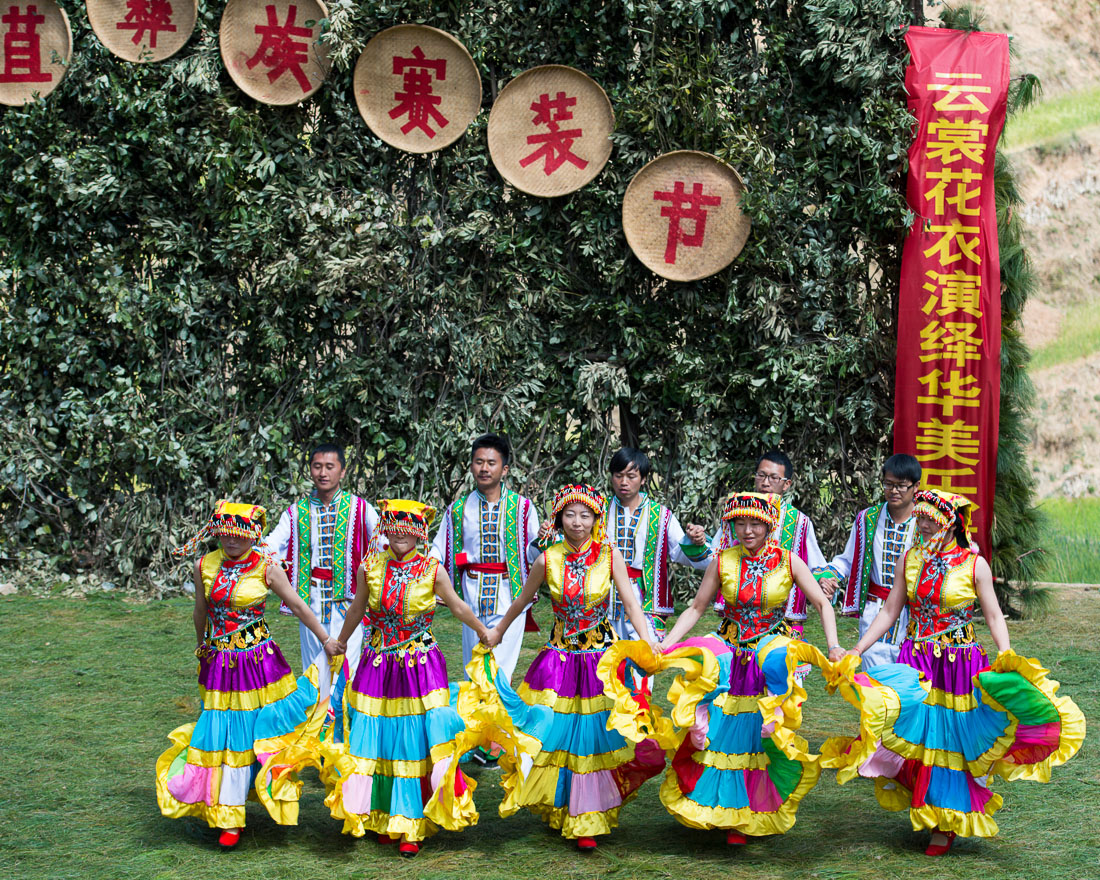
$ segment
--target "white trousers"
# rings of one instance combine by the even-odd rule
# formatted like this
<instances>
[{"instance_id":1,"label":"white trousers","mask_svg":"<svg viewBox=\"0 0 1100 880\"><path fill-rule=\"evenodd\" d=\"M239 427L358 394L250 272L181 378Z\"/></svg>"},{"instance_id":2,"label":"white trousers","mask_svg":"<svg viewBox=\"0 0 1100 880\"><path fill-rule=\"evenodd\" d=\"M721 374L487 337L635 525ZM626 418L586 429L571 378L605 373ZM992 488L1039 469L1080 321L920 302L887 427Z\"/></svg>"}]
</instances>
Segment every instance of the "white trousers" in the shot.
<instances>
[{"instance_id":1,"label":"white trousers","mask_svg":"<svg viewBox=\"0 0 1100 880\"><path fill-rule=\"evenodd\" d=\"M333 733L336 742L343 741L343 699L345 691L354 679L363 649L364 629L361 621L348 639L343 668L330 682L327 662L322 643L304 624L300 622L300 643L303 673L312 663L318 665L320 683L319 694L321 699L330 698L330 717L333 722ZM350 600L338 602L323 602L312 596L310 606L329 635L337 638L342 630Z\"/></svg>"},{"instance_id":2,"label":"white trousers","mask_svg":"<svg viewBox=\"0 0 1100 880\"><path fill-rule=\"evenodd\" d=\"M862 668L869 668L879 665L898 662L901 642L904 640L908 624L908 608L903 608L898 620L884 636L862 653ZM868 597L859 620L859 633L861 639L885 603L883 600Z\"/></svg>"}]
</instances>

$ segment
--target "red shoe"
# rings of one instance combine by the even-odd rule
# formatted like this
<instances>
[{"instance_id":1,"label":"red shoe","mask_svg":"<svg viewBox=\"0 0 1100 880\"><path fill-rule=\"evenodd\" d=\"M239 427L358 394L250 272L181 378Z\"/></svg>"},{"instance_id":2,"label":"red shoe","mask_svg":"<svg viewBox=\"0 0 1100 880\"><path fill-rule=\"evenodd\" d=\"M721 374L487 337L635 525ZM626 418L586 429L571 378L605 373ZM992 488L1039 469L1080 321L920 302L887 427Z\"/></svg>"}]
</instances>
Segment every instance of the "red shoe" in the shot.
<instances>
[{"instance_id":1,"label":"red shoe","mask_svg":"<svg viewBox=\"0 0 1100 880\"><path fill-rule=\"evenodd\" d=\"M577 848L582 852L593 852L598 846L596 839L592 837L579 837L576 842Z\"/></svg>"},{"instance_id":2,"label":"red shoe","mask_svg":"<svg viewBox=\"0 0 1100 880\"><path fill-rule=\"evenodd\" d=\"M747 837L743 834L732 830L727 833L726 841L729 846L741 846L747 844Z\"/></svg>"},{"instance_id":3,"label":"red shoe","mask_svg":"<svg viewBox=\"0 0 1100 880\"><path fill-rule=\"evenodd\" d=\"M407 858L411 858L417 855L419 851L419 844L411 841L402 841L399 845L399 851L400 855Z\"/></svg>"},{"instance_id":4,"label":"red shoe","mask_svg":"<svg viewBox=\"0 0 1100 880\"><path fill-rule=\"evenodd\" d=\"M235 829L223 829L218 839L218 843L223 850L229 850L234 848L239 842L241 835L242 829L239 828Z\"/></svg>"},{"instance_id":5,"label":"red shoe","mask_svg":"<svg viewBox=\"0 0 1100 880\"><path fill-rule=\"evenodd\" d=\"M937 832L946 835L946 843L942 844L929 844L925 851L926 856L941 856L949 852L956 836L956 832Z\"/></svg>"},{"instance_id":6,"label":"red shoe","mask_svg":"<svg viewBox=\"0 0 1100 880\"><path fill-rule=\"evenodd\" d=\"M395 842L394 838L384 834L378 834L377 840L379 844L387 845L391 844Z\"/></svg>"}]
</instances>

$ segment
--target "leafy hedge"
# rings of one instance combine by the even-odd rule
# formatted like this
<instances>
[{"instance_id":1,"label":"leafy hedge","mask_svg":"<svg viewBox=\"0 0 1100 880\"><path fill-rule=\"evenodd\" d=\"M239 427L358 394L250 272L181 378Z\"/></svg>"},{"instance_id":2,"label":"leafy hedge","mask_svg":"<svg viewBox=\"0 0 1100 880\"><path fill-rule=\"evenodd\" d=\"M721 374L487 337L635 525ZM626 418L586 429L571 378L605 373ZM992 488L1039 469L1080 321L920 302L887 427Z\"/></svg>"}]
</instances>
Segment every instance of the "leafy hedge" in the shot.
<instances>
[{"instance_id":1,"label":"leafy hedge","mask_svg":"<svg viewBox=\"0 0 1100 880\"><path fill-rule=\"evenodd\" d=\"M144 67L110 57L90 32L83 6L67 3L76 45L62 85L42 103L3 112L0 298L0 443L0 512L7 552L44 551L59 565L92 567L135 584L161 584L173 569L165 551L190 534L219 495L249 498L275 507L303 488L303 449L332 437L351 445L350 484L370 497L397 493L443 502L460 488L470 437L486 429L506 430L517 444L517 482L540 500L564 479L602 480L607 450L621 440L640 443L657 457L661 495L686 514L710 521L721 493L745 481L760 450L782 444L798 465L797 497L833 544L874 485L889 442L898 260L907 217L901 186L910 127L901 89L908 4L895 0L605 2L601 0L461 3L332 0L328 28L336 66L319 95L298 108L257 105L231 84L217 51L220 4L201 3L198 30L180 56ZM605 86L617 114L611 162L593 184L567 198L540 200L506 187L489 162L485 128L493 97L519 71L549 62L578 66ZM629 253L620 224L621 197L632 175L654 156L677 147L711 151L736 166L748 185L749 243L731 268L699 283L668 283L652 275ZM360 121L350 89L350 70L367 39L387 26L410 21L441 27L465 42L483 74L484 109L461 141L437 154L416 157L383 145Z\"/></svg>"}]
</instances>

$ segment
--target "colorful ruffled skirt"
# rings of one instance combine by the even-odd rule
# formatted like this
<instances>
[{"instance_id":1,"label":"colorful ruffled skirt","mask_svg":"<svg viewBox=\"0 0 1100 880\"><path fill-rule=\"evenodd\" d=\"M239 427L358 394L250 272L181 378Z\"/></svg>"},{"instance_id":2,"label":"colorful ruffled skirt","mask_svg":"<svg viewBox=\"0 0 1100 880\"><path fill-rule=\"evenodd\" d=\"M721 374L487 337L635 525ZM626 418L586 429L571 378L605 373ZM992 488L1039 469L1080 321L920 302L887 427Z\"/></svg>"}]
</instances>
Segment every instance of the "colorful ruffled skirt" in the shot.
<instances>
[{"instance_id":1,"label":"colorful ruffled skirt","mask_svg":"<svg viewBox=\"0 0 1100 880\"><path fill-rule=\"evenodd\" d=\"M717 636L692 639L672 651L692 646L711 652L719 664L714 687L700 697L697 689L675 685L668 695L674 705L673 718L691 725L681 732L660 792L660 800L675 818L691 828L732 830L750 836L782 834L793 826L798 805L816 783L820 774L818 756L810 754L805 740L798 735L806 693L796 673L801 664L809 663L822 668L828 665L823 655L810 644L781 635L767 635L752 647L734 647Z\"/></svg>"},{"instance_id":2,"label":"colorful ruffled skirt","mask_svg":"<svg viewBox=\"0 0 1100 880\"><path fill-rule=\"evenodd\" d=\"M318 733L327 715L328 700L319 701L316 666L296 680L274 640L268 639L244 650L210 650L200 659L199 676L202 709L197 721L177 728L168 735L173 745L162 754L156 764L157 801L163 814L173 818L192 816L203 817L210 827L235 828L245 826L245 803L249 798L261 801L277 824L296 825L301 784L296 771L307 765L320 767Z\"/></svg>"},{"instance_id":3,"label":"colorful ruffled skirt","mask_svg":"<svg viewBox=\"0 0 1100 880\"><path fill-rule=\"evenodd\" d=\"M901 662L859 671L855 659L839 662L829 676L830 683L861 711L859 736L829 739L822 748L822 765L837 768L841 785L857 775L876 779L876 796L883 807L890 810L908 809L913 828L953 832L961 836L991 837L998 832L993 816L1003 802L988 786L987 777L1049 781L1051 769L1069 759L1080 748L1085 732L1085 717L1071 699L1055 694L1059 686L1037 662L1005 650L991 666L981 645L942 646L908 640L902 645Z\"/></svg>"},{"instance_id":4,"label":"colorful ruffled skirt","mask_svg":"<svg viewBox=\"0 0 1100 880\"><path fill-rule=\"evenodd\" d=\"M569 839L609 834L617 825L620 808L634 796L641 784L664 768L664 752L651 742L635 744L607 725L613 704L596 672L603 650L574 651L548 646L535 658L518 690L513 690L485 649L478 645L466 670L471 680L462 684L458 698L459 709L479 744L487 748L496 743L504 748L500 761L504 794L499 814L506 817L525 807Z\"/></svg>"},{"instance_id":5,"label":"colorful ruffled skirt","mask_svg":"<svg viewBox=\"0 0 1100 880\"><path fill-rule=\"evenodd\" d=\"M457 832L479 821L472 795L476 784L458 769L458 758L468 747L463 720L450 705L446 660L434 641L430 647L388 652L366 645L352 685L344 690L344 743L326 746L322 777L328 793L325 802L334 818L343 819L343 832L359 837L367 831L416 842L435 834L441 828Z\"/></svg>"}]
</instances>

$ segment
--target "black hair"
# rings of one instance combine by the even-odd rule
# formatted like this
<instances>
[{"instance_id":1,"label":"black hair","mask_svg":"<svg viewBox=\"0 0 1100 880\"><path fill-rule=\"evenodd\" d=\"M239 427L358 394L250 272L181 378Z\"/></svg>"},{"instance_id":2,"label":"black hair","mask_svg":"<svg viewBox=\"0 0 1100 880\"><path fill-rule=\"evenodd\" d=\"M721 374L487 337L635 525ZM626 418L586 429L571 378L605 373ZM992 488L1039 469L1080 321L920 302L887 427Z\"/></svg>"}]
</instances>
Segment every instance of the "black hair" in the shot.
<instances>
[{"instance_id":1,"label":"black hair","mask_svg":"<svg viewBox=\"0 0 1100 880\"><path fill-rule=\"evenodd\" d=\"M608 467L609 473L613 475L622 472L632 465L637 468L643 480L649 476L651 469L650 459L642 450L630 447L625 447L619 449L611 458Z\"/></svg>"},{"instance_id":2,"label":"black hair","mask_svg":"<svg viewBox=\"0 0 1100 880\"><path fill-rule=\"evenodd\" d=\"M970 544L964 522L964 518L961 512L956 512L954 519L954 533L955 539L959 546L965 548L969 549Z\"/></svg>"},{"instance_id":3,"label":"black hair","mask_svg":"<svg viewBox=\"0 0 1100 880\"><path fill-rule=\"evenodd\" d=\"M789 480L793 478L794 473L792 463L789 457L784 453L776 449L773 449L766 452L757 460L755 468L758 470L762 462L767 461L780 465L784 468L784 478Z\"/></svg>"},{"instance_id":4,"label":"black hair","mask_svg":"<svg viewBox=\"0 0 1100 880\"><path fill-rule=\"evenodd\" d=\"M898 478L915 484L919 483L922 475L922 467L916 458L907 454L895 454L886 459L882 467L882 478L889 474Z\"/></svg>"},{"instance_id":5,"label":"black hair","mask_svg":"<svg viewBox=\"0 0 1100 880\"><path fill-rule=\"evenodd\" d=\"M314 457L319 454L335 453L338 457L341 467L346 466L345 451L341 445L333 443L322 443L313 448L309 457L309 462L312 463Z\"/></svg>"},{"instance_id":6,"label":"black hair","mask_svg":"<svg viewBox=\"0 0 1100 880\"><path fill-rule=\"evenodd\" d=\"M479 449L490 448L499 453L505 466L510 465L511 457L511 446L507 434L485 433L476 438L471 444L471 461Z\"/></svg>"}]
</instances>

